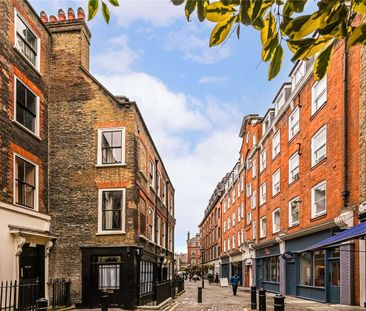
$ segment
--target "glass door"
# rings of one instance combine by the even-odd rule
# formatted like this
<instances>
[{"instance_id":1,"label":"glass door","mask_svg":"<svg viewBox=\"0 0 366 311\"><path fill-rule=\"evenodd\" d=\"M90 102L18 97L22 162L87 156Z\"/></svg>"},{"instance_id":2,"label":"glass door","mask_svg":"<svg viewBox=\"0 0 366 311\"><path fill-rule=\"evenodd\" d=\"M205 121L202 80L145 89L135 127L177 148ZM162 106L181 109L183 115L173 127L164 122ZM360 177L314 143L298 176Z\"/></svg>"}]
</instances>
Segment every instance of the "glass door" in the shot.
<instances>
[{"instance_id":1,"label":"glass door","mask_svg":"<svg viewBox=\"0 0 366 311\"><path fill-rule=\"evenodd\" d=\"M339 248L335 248L331 250L330 258L328 260L329 277L328 278L328 299L330 303L332 303L336 304L340 303L340 255Z\"/></svg>"}]
</instances>

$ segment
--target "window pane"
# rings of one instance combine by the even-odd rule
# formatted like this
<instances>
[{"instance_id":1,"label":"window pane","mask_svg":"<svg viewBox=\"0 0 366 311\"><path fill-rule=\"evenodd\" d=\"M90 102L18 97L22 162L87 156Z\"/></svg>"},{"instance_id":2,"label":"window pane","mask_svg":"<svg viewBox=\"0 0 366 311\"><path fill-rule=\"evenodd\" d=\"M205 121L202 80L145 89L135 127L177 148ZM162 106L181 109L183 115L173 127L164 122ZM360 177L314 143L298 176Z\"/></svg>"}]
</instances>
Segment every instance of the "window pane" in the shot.
<instances>
[{"instance_id":1,"label":"window pane","mask_svg":"<svg viewBox=\"0 0 366 311\"><path fill-rule=\"evenodd\" d=\"M121 146L122 144L122 131L114 131L113 134L113 145L114 147Z\"/></svg>"},{"instance_id":2,"label":"window pane","mask_svg":"<svg viewBox=\"0 0 366 311\"><path fill-rule=\"evenodd\" d=\"M330 266L331 264L330 270L331 268L330 281L331 285L334 286L339 287L340 285L340 261L338 260L334 260L333 262L332 260Z\"/></svg>"},{"instance_id":3,"label":"window pane","mask_svg":"<svg viewBox=\"0 0 366 311\"><path fill-rule=\"evenodd\" d=\"M300 284L305 285L312 285L311 276L311 266L312 268L311 259L311 253L302 253L300 259Z\"/></svg>"},{"instance_id":4,"label":"window pane","mask_svg":"<svg viewBox=\"0 0 366 311\"><path fill-rule=\"evenodd\" d=\"M111 147L113 146L112 141L112 132L106 132L106 131L102 133L102 146L105 147Z\"/></svg>"},{"instance_id":5,"label":"window pane","mask_svg":"<svg viewBox=\"0 0 366 311\"><path fill-rule=\"evenodd\" d=\"M121 224L122 198L122 191L103 191L102 202L102 207L103 217L102 224L103 230L121 230L122 228Z\"/></svg>"},{"instance_id":6,"label":"window pane","mask_svg":"<svg viewBox=\"0 0 366 311\"><path fill-rule=\"evenodd\" d=\"M325 283L325 251L317 251L315 252L314 253L314 286L317 286L324 287Z\"/></svg>"},{"instance_id":7,"label":"window pane","mask_svg":"<svg viewBox=\"0 0 366 311\"><path fill-rule=\"evenodd\" d=\"M98 289L100 290L115 289L119 289L120 285L120 266L118 265L100 265L99 268L99 280Z\"/></svg>"},{"instance_id":8,"label":"window pane","mask_svg":"<svg viewBox=\"0 0 366 311\"><path fill-rule=\"evenodd\" d=\"M16 157L16 164L15 162L16 168L15 180L16 190L16 203L32 208L34 207L35 178L35 166L28 162L20 158Z\"/></svg>"}]
</instances>

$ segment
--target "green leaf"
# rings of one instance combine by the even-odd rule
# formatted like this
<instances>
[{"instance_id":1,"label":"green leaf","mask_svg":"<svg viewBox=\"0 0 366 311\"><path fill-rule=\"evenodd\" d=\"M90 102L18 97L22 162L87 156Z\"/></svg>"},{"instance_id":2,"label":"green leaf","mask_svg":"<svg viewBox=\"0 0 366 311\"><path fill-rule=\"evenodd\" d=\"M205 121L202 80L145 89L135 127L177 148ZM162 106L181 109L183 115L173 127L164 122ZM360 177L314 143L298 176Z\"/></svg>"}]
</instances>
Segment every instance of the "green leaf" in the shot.
<instances>
[{"instance_id":1,"label":"green leaf","mask_svg":"<svg viewBox=\"0 0 366 311\"><path fill-rule=\"evenodd\" d=\"M313 71L314 75L314 78L318 81L322 79L324 79L323 78L327 72L328 68L329 68L331 63L334 45L333 41L331 44L330 44L321 51L314 63Z\"/></svg>"},{"instance_id":2,"label":"green leaf","mask_svg":"<svg viewBox=\"0 0 366 311\"><path fill-rule=\"evenodd\" d=\"M90 20L94 18L97 13L99 4L99 0L89 0L88 5L88 20Z\"/></svg>"},{"instance_id":3,"label":"green leaf","mask_svg":"<svg viewBox=\"0 0 366 311\"><path fill-rule=\"evenodd\" d=\"M186 1L184 0L171 0L174 6L175 5L177 6L182 4Z\"/></svg>"},{"instance_id":4,"label":"green leaf","mask_svg":"<svg viewBox=\"0 0 366 311\"><path fill-rule=\"evenodd\" d=\"M119 6L119 1L117 0L108 0L110 4L111 4L116 7Z\"/></svg>"},{"instance_id":5,"label":"green leaf","mask_svg":"<svg viewBox=\"0 0 366 311\"><path fill-rule=\"evenodd\" d=\"M271 80L275 77L276 77L280 70L282 65L283 55L283 49L281 45L278 45L276 48L274 55L270 63L269 68L268 75L268 79Z\"/></svg>"},{"instance_id":6,"label":"green leaf","mask_svg":"<svg viewBox=\"0 0 366 311\"><path fill-rule=\"evenodd\" d=\"M288 23L283 31L286 35L287 35L292 39L297 40L305 37L317 30L325 17L326 16L318 12L313 13L315 14L309 15L304 15L296 18L292 20Z\"/></svg>"},{"instance_id":7,"label":"green leaf","mask_svg":"<svg viewBox=\"0 0 366 311\"><path fill-rule=\"evenodd\" d=\"M227 20L217 23L212 32L210 38L209 46L211 47L217 45L221 43L225 40L229 33L236 17L232 17Z\"/></svg>"},{"instance_id":8,"label":"green leaf","mask_svg":"<svg viewBox=\"0 0 366 311\"><path fill-rule=\"evenodd\" d=\"M354 5L353 6L353 10L358 13L362 14L366 14L366 0L362 0L360 1L355 1Z\"/></svg>"},{"instance_id":9,"label":"green leaf","mask_svg":"<svg viewBox=\"0 0 366 311\"><path fill-rule=\"evenodd\" d=\"M185 8L185 14L188 22L189 20L190 22L190 15L192 14L196 7L197 1L198 0L187 0Z\"/></svg>"},{"instance_id":10,"label":"green leaf","mask_svg":"<svg viewBox=\"0 0 366 311\"><path fill-rule=\"evenodd\" d=\"M265 48L270 42L277 33L277 29L276 31L277 25L276 20L272 13L273 12L270 12L264 21L264 26L261 31L261 40L263 48Z\"/></svg>"},{"instance_id":11,"label":"green leaf","mask_svg":"<svg viewBox=\"0 0 366 311\"><path fill-rule=\"evenodd\" d=\"M205 20L206 16L206 10L207 2L204 0L198 0L197 5L197 15L200 22L203 22Z\"/></svg>"},{"instance_id":12,"label":"green leaf","mask_svg":"<svg viewBox=\"0 0 366 311\"><path fill-rule=\"evenodd\" d=\"M110 13L108 8L106 4L102 1L102 13L105 20L108 25L110 18Z\"/></svg>"},{"instance_id":13,"label":"green leaf","mask_svg":"<svg viewBox=\"0 0 366 311\"><path fill-rule=\"evenodd\" d=\"M206 10L206 17L209 21L216 22L220 22L225 20L231 17L236 10L235 9L232 5L225 5L221 2L219 1L207 5Z\"/></svg>"},{"instance_id":14,"label":"green leaf","mask_svg":"<svg viewBox=\"0 0 366 311\"><path fill-rule=\"evenodd\" d=\"M262 55L261 53L262 60L266 62L272 59L274 55L275 50L279 43L278 34L275 34L277 35L273 38L272 39L268 45L262 49Z\"/></svg>"},{"instance_id":15,"label":"green leaf","mask_svg":"<svg viewBox=\"0 0 366 311\"><path fill-rule=\"evenodd\" d=\"M251 7L253 4L254 3L250 0L242 0L242 2L240 8L240 22L244 24L245 25L249 25L251 24L251 20L249 14L250 9L251 11Z\"/></svg>"},{"instance_id":16,"label":"green leaf","mask_svg":"<svg viewBox=\"0 0 366 311\"><path fill-rule=\"evenodd\" d=\"M349 38L348 43L348 47L354 46L360 44L365 44L366 42L366 23L364 23L357 27L353 28L353 29Z\"/></svg>"},{"instance_id":17,"label":"green leaf","mask_svg":"<svg viewBox=\"0 0 366 311\"><path fill-rule=\"evenodd\" d=\"M294 46L298 45L298 47L295 52L291 60L293 61L298 60L306 60L308 59L320 51L324 48L329 44L330 40L332 40L335 38L332 36L321 36L323 37L314 38L310 38L291 42Z\"/></svg>"}]
</instances>

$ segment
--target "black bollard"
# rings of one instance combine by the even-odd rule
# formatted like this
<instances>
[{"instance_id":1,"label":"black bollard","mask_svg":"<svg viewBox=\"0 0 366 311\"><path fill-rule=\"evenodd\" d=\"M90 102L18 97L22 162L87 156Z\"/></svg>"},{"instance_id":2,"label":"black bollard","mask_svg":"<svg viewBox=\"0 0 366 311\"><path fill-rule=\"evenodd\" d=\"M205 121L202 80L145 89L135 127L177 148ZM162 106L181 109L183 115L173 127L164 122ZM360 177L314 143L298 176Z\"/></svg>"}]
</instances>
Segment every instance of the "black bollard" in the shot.
<instances>
[{"instance_id":1,"label":"black bollard","mask_svg":"<svg viewBox=\"0 0 366 311\"><path fill-rule=\"evenodd\" d=\"M107 293L102 293L101 298L101 311L108 311L108 307L109 301L108 303L109 297Z\"/></svg>"},{"instance_id":2,"label":"black bollard","mask_svg":"<svg viewBox=\"0 0 366 311\"><path fill-rule=\"evenodd\" d=\"M272 298L274 298L274 311L284 311L285 309L285 305L284 303L285 297L280 294L278 295L276 295Z\"/></svg>"},{"instance_id":3,"label":"black bollard","mask_svg":"<svg viewBox=\"0 0 366 311\"><path fill-rule=\"evenodd\" d=\"M256 290L256 286L251 286L251 309L253 310L257 309L257 303Z\"/></svg>"},{"instance_id":4,"label":"black bollard","mask_svg":"<svg viewBox=\"0 0 366 311\"><path fill-rule=\"evenodd\" d=\"M259 311L266 311L266 290L262 288L258 290L259 294Z\"/></svg>"},{"instance_id":5,"label":"black bollard","mask_svg":"<svg viewBox=\"0 0 366 311\"><path fill-rule=\"evenodd\" d=\"M198 287L198 303L202 303L202 287Z\"/></svg>"},{"instance_id":6,"label":"black bollard","mask_svg":"<svg viewBox=\"0 0 366 311\"><path fill-rule=\"evenodd\" d=\"M47 311L48 307L48 300L44 298L39 298L41 299L36 300L36 310L39 311Z\"/></svg>"}]
</instances>

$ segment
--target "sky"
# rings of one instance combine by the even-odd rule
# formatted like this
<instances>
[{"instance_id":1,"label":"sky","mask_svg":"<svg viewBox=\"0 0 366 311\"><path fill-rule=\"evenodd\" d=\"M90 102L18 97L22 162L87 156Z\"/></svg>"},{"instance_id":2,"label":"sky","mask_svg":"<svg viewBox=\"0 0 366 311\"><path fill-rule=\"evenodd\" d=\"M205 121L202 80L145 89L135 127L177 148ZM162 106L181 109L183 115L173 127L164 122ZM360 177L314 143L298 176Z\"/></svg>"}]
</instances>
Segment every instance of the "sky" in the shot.
<instances>
[{"instance_id":1,"label":"sky","mask_svg":"<svg viewBox=\"0 0 366 311\"><path fill-rule=\"evenodd\" d=\"M214 24L208 22L198 23L196 16L189 24L185 19L183 6L176 7L167 0L120 0L120 7L116 8L110 7L111 20L108 26L99 12L95 19L88 23L92 35L91 44L90 71L98 79L115 95L124 95L137 102L166 168L175 190L175 215L176 219L175 240L175 252L186 252L186 243L187 231L191 231L191 236L199 232L198 225L202 219L209 200L217 184L227 172L232 169L239 157L241 142L239 135L242 120L245 115L255 113L262 115L273 106L272 101L282 83L289 81L288 74L292 67L288 53L284 59L284 65L278 77L271 81L267 80L268 64L261 62L260 56L261 48L259 32L246 27L241 29L240 41L234 33L223 46L212 48L208 47L209 36ZM47 14L56 16L59 8L66 10L71 6L75 11L81 5L87 13L87 0L29 0L37 12L45 10Z\"/></svg>"}]
</instances>

